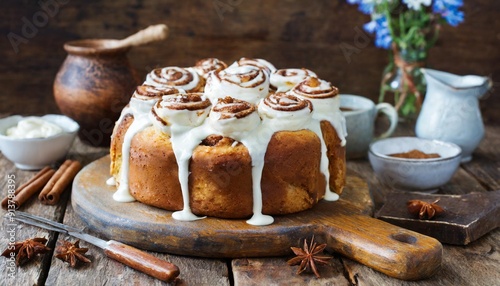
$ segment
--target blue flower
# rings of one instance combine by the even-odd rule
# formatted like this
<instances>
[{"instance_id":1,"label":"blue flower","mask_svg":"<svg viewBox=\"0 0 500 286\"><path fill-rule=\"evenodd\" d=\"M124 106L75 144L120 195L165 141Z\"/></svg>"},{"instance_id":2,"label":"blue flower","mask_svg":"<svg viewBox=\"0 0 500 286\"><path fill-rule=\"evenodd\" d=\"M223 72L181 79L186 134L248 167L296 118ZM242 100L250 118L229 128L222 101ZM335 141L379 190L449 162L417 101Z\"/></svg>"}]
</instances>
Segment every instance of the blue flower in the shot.
<instances>
[{"instance_id":1,"label":"blue flower","mask_svg":"<svg viewBox=\"0 0 500 286\"><path fill-rule=\"evenodd\" d=\"M464 13L458 9L463 6L463 0L435 0L433 7L433 12L439 14L452 26L456 26L464 21Z\"/></svg>"},{"instance_id":2,"label":"blue flower","mask_svg":"<svg viewBox=\"0 0 500 286\"><path fill-rule=\"evenodd\" d=\"M346 1L350 4L357 4L359 5L358 10L365 14L370 14L374 12L374 9L375 5L374 0L348 0Z\"/></svg>"},{"instance_id":3,"label":"blue flower","mask_svg":"<svg viewBox=\"0 0 500 286\"><path fill-rule=\"evenodd\" d=\"M443 5L450 6L454 6L459 7L463 6L463 0L434 0L435 4L439 2L440 3Z\"/></svg>"},{"instance_id":4,"label":"blue flower","mask_svg":"<svg viewBox=\"0 0 500 286\"><path fill-rule=\"evenodd\" d=\"M464 21L464 13L461 11L455 10L451 10L451 9L446 12L442 14L442 15L448 23L452 26L459 26L457 25Z\"/></svg>"},{"instance_id":5,"label":"blue flower","mask_svg":"<svg viewBox=\"0 0 500 286\"><path fill-rule=\"evenodd\" d=\"M373 20L363 25L363 29L367 32L371 34L372 34L376 31L377 27L377 24L375 20Z\"/></svg>"},{"instance_id":6,"label":"blue flower","mask_svg":"<svg viewBox=\"0 0 500 286\"><path fill-rule=\"evenodd\" d=\"M360 2L358 10L365 14L372 14L374 11L374 3L372 2Z\"/></svg>"},{"instance_id":7,"label":"blue flower","mask_svg":"<svg viewBox=\"0 0 500 286\"><path fill-rule=\"evenodd\" d=\"M379 16L370 22L365 24L363 27L364 30L371 34L375 34L375 46L381 48L388 49L391 45L392 39L388 25L387 19L383 16Z\"/></svg>"}]
</instances>

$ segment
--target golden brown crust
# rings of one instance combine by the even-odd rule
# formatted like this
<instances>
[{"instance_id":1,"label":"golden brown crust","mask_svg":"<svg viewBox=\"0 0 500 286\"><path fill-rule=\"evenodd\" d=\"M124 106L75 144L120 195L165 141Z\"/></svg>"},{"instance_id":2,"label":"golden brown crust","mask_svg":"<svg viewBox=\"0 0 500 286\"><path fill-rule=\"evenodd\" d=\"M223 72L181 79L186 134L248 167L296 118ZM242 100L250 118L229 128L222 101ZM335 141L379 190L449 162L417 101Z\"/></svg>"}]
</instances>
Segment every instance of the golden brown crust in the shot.
<instances>
[{"instance_id":1,"label":"golden brown crust","mask_svg":"<svg viewBox=\"0 0 500 286\"><path fill-rule=\"evenodd\" d=\"M246 147L241 143L234 145L233 139L216 135L208 136L194 151L190 164L189 188L191 208L194 214L225 218L248 218L253 214L252 176L251 158ZM273 215L290 214L311 208L324 196L326 179L320 172L321 142L314 132L307 130L298 131L281 131L274 134L268 145L261 183L263 202L263 213ZM129 181L129 185L132 196L142 203L173 211L182 209L183 203L178 176L178 168L172 148L169 136L151 126L137 133L131 143ZM321 126L328 151L331 190L340 194L345 183L346 166L345 159L345 150L335 130L328 121L322 121ZM118 180L121 161L121 147L125 133L134 118L128 114L121 123L115 127L111 148L111 172Z\"/></svg>"},{"instance_id":2,"label":"golden brown crust","mask_svg":"<svg viewBox=\"0 0 500 286\"><path fill-rule=\"evenodd\" d=\"M252 192L251 159L247 149L242 144L238 144L232 148L231 143L232 139L224 138L212 146L199 146L194 151L190 165L191 174L189 179L191 206L192 211L196 214L225 218L244 218L252 215Z\"/></svg>"},{"instance_id":3,"label":"golden brown crust","mask_svg":"<svg viewBox=\"0 0 500 286\"><path fill-rule=\"evenodd\" d=\"M263 213L274 215L294 213L311 208L315 204L324 196L325 186L321 181L322 176L319 171L321 155L321 144L319 139L314 132L307 130L301 130L299 131L283 131L275 133L269 143L265 158L265 163L261 182L263 201Z\"/></svg>"},{"instance_id":4,"label":"golden brown crust","mask_svg":"<svg viewBox=\"0 0 500 286\"><path fill-rule=\"evenodd\" d=\"M129 168L129 186L131 194L135 199L146 204L170 210L178 210L182 209L183 204L178 177L178 169L169 136L161 132L159 132L153 127L149 127L137 133L132 140L131 144Z\"/></svg>"},{"instance_id":5,"label":"golden brown crust","mask_svg":"<svg viewBox=\"0 0 500 286\"><path fill-rule=\"evenodd\" d=\"M125 134L128 129L132 123L134 119L132 114L126 114L121 122L115 125L112 136L110 146L110 157L111 161L110 168L110 174L116 178L118 177L119 171L121 167L122 150L121 148Z\"/></svg>"},{"instance_id":6,"label":"golden brown crust","mask_svg":"<svg viewBox=\"0 0 500 286\"><path fill-rule=\"evenodd\" d=\"M190 164L190 175L189 180L191 208L195 214L226 218L246 218L251 216L253 207L251 158L246 147L240 143L233 146L234 139L218 136L209 136L203 143L195 149ZM263 212L272 215L298 212L310 208L324 196L324 179L319 171L320 155L320 139L310 130L301 130L299 131L284 131L275 133L268 146L261 184L263 196ZM153 127L149 127L135 135L131 145L129 180L131 194L140 202L173 211L182 209L183 204L176 163L169 137ZM114 140L115 144L120 144L124 133L134 118L128 117L118 127ZM119 158L116 145L112 145L115 160Z\"/></svg>"},{"instance_id":7,"label":"golden brown crust","mask_svg":"<svg viewBox=\"0 0 500 286\"><path fill-rule=\"evenodd\" d=\"M334 192L340 195L342 192L345 185L346 175L346 167L345 150L345 146L341 146L341 140L336 131L329 121L321 121L321 127L323 135L324 140L327 146L327 153L329 160L330 185L330 189Z\"/></svg>"}]
</instances>

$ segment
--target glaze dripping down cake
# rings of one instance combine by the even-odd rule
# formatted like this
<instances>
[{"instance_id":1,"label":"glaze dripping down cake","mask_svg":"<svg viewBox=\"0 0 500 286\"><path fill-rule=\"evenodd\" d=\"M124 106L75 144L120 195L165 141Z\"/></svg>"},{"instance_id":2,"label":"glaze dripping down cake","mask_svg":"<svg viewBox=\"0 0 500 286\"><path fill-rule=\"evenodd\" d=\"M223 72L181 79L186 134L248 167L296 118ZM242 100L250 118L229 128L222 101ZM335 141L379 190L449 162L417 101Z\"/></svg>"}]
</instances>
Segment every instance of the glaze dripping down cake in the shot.
<instances>
[{"instance_id":1,"label":"glaze dripping down cake","mask_svg":"<svg viewBox=\"0 0 500 286\"><path fill-rule=\"evenodd\" d=\"M110 149L112 178L109 183L118 186L113 198L120 202L138 201L142 203L171 211L174 219L186 221L199 219L206 216L235 219L247 219L248 224L265 225L273 223L273 215L291 214L311 208L321 199L336 200L344 188L346 168L345 155L345 121L339 109L338 89L308 69L277 69L266 60L242 58L229 66L217 59L203 59L190 68L170 67L156 69L149 73L144 84L138 87L115 125Z\"/></svg>"}]
</instances>

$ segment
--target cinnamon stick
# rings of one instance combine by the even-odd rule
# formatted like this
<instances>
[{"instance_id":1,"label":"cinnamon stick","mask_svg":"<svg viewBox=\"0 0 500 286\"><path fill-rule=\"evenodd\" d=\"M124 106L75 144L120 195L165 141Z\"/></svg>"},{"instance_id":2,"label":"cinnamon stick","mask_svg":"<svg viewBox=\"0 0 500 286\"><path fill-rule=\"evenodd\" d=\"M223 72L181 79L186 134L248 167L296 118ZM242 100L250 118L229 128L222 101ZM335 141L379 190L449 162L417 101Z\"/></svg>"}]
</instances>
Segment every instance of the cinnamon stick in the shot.
<instances>
[{"instance_id":1,"label":"cinnamon stick","mask_svg":"<svg viewBox=\"0 0 500 286\"><path fill-rule=\"evenodd\" d=\"M13 201L16 208L17 209L25 202L37 192L41 190L43 187L51 178L55 173L56 172L52 169L51 169L47 171L46 172L24 188L14 197Z\"/></svg>"},{"instance_id":2,"label":"cinnamon stick","mask_svg":"<svg viewBox=\"0 0 500 286\"><path fill-rule=\"evenodd\" d=\"M42 176L50 170L52 170L50 166L46 166L37 173L29 180L17 188L14 193L14 197L16 196L28 186L30 185L36 180ZM4 198L1 203L2 208L6 209L8 205L9 196L8 198L8 196Z\"/></svg>"},{"instance_id":3,"label":"cinnamon stick","mask_svg":"<svg viewBox=\"0 0 500 286\"><path fill-rule=\"evenodd\" d=\"M52 205L56 204L59 200L60 196L82 167L78 161L66 160L57 171L51 179L47 184L39 195L39 198L43 204L47 204Z\"/></svg>"},{"instance_id":4,"label":"cinnamon stick","mask_svg":"<svg viewBox=\"0 0 500 286\"><path fill-rule=\"evenodd\" d=\"M57 170L54 175L43 188L38 197L43 203L43 201L42 197L46 196L48 194L55 184L60 178L64 172L71 163L72 161L68 159L63 162L63 164Z\"/></svg>"}]
</instances>

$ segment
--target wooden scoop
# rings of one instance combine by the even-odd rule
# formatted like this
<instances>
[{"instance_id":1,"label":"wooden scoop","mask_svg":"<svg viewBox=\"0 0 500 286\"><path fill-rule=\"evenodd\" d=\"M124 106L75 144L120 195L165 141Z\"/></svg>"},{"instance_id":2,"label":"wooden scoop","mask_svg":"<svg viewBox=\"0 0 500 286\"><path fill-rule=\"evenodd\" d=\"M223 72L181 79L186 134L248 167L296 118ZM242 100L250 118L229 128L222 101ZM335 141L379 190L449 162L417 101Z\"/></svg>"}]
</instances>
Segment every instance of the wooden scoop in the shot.
<instances>
[{"instance_id":1,"label":"wooden scoop","mask_svg":"<svg viewBox=\"0 0 500 286\"><path fill-rule=\"evenodd\" d=\"M128 50L128 48L166 39L168 36L168 27L164 24L160 24L156 25L152 25L124 39L119 40L113 39L84 39L67 42L64 45L65 50L71 53L80 54L88 54L110 52L118 50Z\"/></svg>"},{"instance_id":2,"label":"wooden scoop","mask_svg":"<svg viewBox=\"0 0 500 286\"><path fill-rule=\"evenodd\" d=\"M146 44L157 41L163 40L167 38L169 34L169 30L167 25L163 24L159 24L155 25L152 25L126 38L121 40L111 41L105 45L108 48L120 48L125 47L138 46Z\"/></svg>"}]
</instances>

